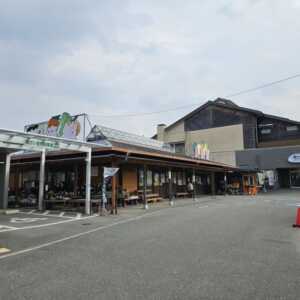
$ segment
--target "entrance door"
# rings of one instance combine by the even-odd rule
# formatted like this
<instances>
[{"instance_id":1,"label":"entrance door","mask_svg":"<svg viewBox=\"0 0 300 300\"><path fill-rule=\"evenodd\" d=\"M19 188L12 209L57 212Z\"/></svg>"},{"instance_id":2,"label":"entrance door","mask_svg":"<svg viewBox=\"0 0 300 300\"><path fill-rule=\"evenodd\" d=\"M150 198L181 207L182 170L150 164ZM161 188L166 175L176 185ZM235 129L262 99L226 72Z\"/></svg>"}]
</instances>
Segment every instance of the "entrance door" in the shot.
<instances>
[{"instance_id":1,"label":"entrance door","mask_svg":"<svg viewBox=\"0 0 300 300\"><path fill-rule=\"evenodd\" d=\"M300 188L300 170L293 170L291 171L290 172L290 177L291 187L295 187Z\"/></svg>"}]
</instances>

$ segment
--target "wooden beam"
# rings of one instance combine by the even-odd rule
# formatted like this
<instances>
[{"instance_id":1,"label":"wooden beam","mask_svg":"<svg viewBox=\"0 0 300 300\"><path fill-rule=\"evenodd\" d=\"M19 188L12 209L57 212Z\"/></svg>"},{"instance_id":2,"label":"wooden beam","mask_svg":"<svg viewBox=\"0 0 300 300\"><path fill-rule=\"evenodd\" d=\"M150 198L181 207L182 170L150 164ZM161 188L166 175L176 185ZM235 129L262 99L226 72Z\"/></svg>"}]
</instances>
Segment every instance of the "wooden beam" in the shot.
<instances>
[{"instance_id":1,"label":"wooden beam","mask_svg":"<svg viewBox=\"0 0 300 300\"><path fill-rule=\"evenodd\" d=\"M147 194L147 165L144 164L143 168L144 176L143 192L144 208L147 209L148 209Z\"/></svg>"}]
</instances>

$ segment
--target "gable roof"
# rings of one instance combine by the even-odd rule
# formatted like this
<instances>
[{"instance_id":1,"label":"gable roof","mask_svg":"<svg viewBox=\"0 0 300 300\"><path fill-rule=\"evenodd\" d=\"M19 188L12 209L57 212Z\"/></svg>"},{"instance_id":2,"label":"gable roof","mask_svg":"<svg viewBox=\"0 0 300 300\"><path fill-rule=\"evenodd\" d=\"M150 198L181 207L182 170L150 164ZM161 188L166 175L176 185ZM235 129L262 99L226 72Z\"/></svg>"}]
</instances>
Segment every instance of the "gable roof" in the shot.
<instances>
[{"instance_id":1,"label":"gable roof","mask_svg":"<svg viewBox=\"0 0 300 300\"><path fill-rule=\"evenodd\" d=\"M273 119L279 120L285 122L292 123L300 126L300 122L277 116L273 115L266 114L261 111L248 108L239 106L231 100L223 98L218 98L213 101L210 100L205 103L191 112L181 118L168 126L167 126L165 130L169 130L181 122L185 121L199 112L210 106L215 106L234 110L239 111L241 111L252 114L258 117L267 117ZM155 136L152 138L155 138L156 134Z\"/></svg>"},{"instance_id":2,"label":"gable roof","mask_svg":"<svg viewBox=\"0 0 300 300\"><path fill-rule=\"evenodd\" d=\"M149 149L157 151L173 153L174 149L169 144L149 138L143 136L122 131L106 127L105 126L95 125L92 129L90 133L87 138L87 141L91 141L95 143L100 144L104 146L127 145L127 147L138 147L146 149L150 150Z\"/></svg>"}]
</instances>

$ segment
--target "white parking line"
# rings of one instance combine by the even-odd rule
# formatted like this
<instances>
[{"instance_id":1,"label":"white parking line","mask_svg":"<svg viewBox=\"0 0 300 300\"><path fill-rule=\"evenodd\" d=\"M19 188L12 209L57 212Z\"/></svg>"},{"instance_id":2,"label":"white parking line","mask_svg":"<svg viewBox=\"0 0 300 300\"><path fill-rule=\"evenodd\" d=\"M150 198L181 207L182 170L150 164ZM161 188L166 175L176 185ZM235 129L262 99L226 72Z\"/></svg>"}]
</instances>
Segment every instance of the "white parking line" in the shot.
<instances>
[{"instance_id":1,"label":"white parking line","mask_svg":"<svg viewBox=\"0 0 300 300\"><path fill-rule=\"evenodd\" d=\"M208 208L209 206L210 205L206 205L204 206L200 206L198 207L199 209L204 208Z\"/></svg>"},{"instance_id":2,"label":"white parking line","mask_svg":"<svg viewBox=\"0 0 300 300\"><path fill-rule=\"evenodd\" d=\"M289 203L285 206L292 207L300 207L300 203Z\"/></svg>"},{"instance_id":3,"label":"white parking line","mask_svg":"<svg viewBox=\"0 0 300 300\"><path fill-rule=\"evenodd\" d=\"M49 242L30 248L14 252L4 255L0 256L0 260L11 257L16 256L27 253L44 248L57 244L70 240L74 239L97 232L114 227L119 225L128 223L136 221L149 216L157 214L163 212L160 210L149 213L148 213L141 216L131 218L106 225L102 226L80 233L76 234L60 239ZM90 217L86 217L89 218L94 217L92 216Z\"/></svg>"},{"instance_id":4,"label":"white parking line","mask_svg":"<svg viewBox=\"0 0 300 300\"><path fill-rule=\"evenodd\" d=\"M0 225L0 233L1 233L17 229L17 227L8 226L4 225Z\"/></svg>"},{"instance_id":5,"label":"white parking line","mask_svg":"<svg viewBox=\"0 0 300 300\"><path fill-rule=\"evenodd\" d=\"M60 218L70 219L74 219L77 217L75 216L64 216L65 212L60 213L56 215L57 214L50 214L50 211L48 214L35 212L36 210L29 212L17 212L20 214L28 214L36 216L44 216L46 215L47 217Z\"/></svg>"},{"instance_id":6,"label":"white parking line","mask_svg":"<svg viewBox=\"0 0 300 300\"><path fill-rule=\"evenodd\" d=\"M29 229L33 229L47 227L56 225L61 224L67 223L80 220L84 220L94 218L97 216L87 216L89 217L84 217L79 219L75 218L70 219L56 222L44 224L36 225L21 227L11 227L10 229L6 229L2 231L0 231L0 233L11 231L25 230Z\"/></svg>"}]
</instances>

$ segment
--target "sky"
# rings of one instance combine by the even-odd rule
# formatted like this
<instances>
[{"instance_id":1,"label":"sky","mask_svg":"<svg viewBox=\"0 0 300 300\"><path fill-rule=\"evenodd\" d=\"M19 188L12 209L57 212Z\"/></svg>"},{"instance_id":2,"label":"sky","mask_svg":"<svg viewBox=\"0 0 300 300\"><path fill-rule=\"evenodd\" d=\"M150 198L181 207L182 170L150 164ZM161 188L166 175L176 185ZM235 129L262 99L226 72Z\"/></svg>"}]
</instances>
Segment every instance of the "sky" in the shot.
<instances>
[{"instance_id":1,"label":"sky","mask_svg":"<svg viewBox=\"0 0 300 300\"><path fill-rule=\"evenodd\" d=\"M25 124L43 121L63 112L89 114L93 124L99 124L151 137L156 131L156 125L160 123L170 124L207 101L300 73L300 0L122 0L25 0L0 0L0 127L21 130ZM230 98L237 104L294 119L300 120L300 77L259 91ZM127 116L133 113L144 113L171 109L191 104L188 108L153 115Z\"/></svg>"}]
</instances>

